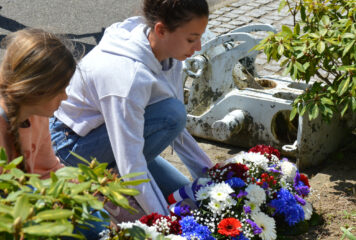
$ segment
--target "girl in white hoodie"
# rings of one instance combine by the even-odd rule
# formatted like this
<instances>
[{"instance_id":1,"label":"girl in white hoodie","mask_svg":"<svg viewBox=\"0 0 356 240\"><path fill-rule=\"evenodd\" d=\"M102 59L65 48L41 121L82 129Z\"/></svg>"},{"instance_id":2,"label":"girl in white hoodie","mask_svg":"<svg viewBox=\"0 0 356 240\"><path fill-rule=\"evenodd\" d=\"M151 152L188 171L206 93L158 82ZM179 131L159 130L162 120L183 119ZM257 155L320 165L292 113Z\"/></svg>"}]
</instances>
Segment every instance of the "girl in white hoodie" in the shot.
<instances>
[{"instance_id":1,"label":"girl in white hoodie","mask_svg":"<svg viewBox=\"0 0 356 240\"><path fill-rule=\"evenodd\" d=\"M138 172L145 173L138 178L148 178L152 181L136 186L141 193L135 198L146 214L157 212L161 214L169 214L165 197L190 181L185 176L159 155L167 146L171 144L194 178L202 176L205 169L211 167L212 163L185 128L186 112L183 102L182 61L201 49L201 37L207 25L209 12L206 0L144 0L144 17L132 17L120 23L116 23L107 28L100 43L83 58L67 89L68 99L62 103L50 125L54 151L65 165L76 165L80 162L68 152L73 151L86 158L95 157L102 162L107 162L109 167L117 167L120 175Z\"/></svg>"}]
</instances>

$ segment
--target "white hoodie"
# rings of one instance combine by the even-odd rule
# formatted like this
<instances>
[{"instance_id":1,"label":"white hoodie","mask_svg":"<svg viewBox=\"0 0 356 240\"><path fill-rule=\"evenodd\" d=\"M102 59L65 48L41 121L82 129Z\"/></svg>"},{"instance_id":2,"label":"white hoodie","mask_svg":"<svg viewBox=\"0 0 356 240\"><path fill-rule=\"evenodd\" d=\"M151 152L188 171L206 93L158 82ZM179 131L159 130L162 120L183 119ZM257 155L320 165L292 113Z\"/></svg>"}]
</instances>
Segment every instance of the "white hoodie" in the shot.
<instances>
[{"instance_id":1,"label":"white hoodie","mask_svg":"<svg viewBox=\"0 0 356 240\"><path fill-rule=\"evenodd\" d=\"M177 98L183 101L182 66L180 61L170 59L165 62L171 64L162 64L155 58L147 38L148 29L142 17L132 17L121 23L116 23L107 28L102 39L98 45L83 58L67 90L68 98L54 115L79 135L84 136L92 130L105 123L119 172L122 176L129 173L142 172L147 173L139 178L148 178L152 181L136 186L141 193L135 198L147 214L154 212L162 214L168 214L167 203L162 193L149 172L145 158L143 154L144 139L143 135L145 107L168 98ZM194 139L185 129L180 137L175 140L173 144L175 150L194 178L201 176L203 168L212 166L211 161L199 147ZM163 70L163 65L171 65Z\"/></svg>"}]
</instances>

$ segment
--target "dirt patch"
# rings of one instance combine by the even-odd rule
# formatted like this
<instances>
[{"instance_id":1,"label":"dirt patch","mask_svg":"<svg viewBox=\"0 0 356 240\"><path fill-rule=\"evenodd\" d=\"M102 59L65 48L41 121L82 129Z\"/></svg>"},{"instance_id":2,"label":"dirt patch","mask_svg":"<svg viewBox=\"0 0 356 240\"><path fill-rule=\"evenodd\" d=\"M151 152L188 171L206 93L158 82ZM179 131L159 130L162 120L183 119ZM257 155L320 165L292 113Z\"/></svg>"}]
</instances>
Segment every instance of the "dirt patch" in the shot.
<instances>
[{"instance_id":1,"label":"dirt patch","mask_svg":"<svg viewBox=\"0 0 356 240\"><path fill-rule=\"evenodd\" d=\"M322 165L301 172L308 175L312 191L308 199L312 203L315 210L321 217L321 224L315 227L310 227L309 231L296 237L291 237L290 240L296 240L309 239L332 240L341 239L343 234L339 227L353 227L352 233L356 236L356 137L351 135L344 147L337 152L331 155L324 161ZM214 162L220 162L232 157L237 153L245 149L240 148L214 142L210 142L202 139L197 139L199 145L208 155ZM171 155L171 148L164 150L162 156L172 163L185 174L189 176L188 172L182 164L176 154Z\"/></svg>"}]
</instances>

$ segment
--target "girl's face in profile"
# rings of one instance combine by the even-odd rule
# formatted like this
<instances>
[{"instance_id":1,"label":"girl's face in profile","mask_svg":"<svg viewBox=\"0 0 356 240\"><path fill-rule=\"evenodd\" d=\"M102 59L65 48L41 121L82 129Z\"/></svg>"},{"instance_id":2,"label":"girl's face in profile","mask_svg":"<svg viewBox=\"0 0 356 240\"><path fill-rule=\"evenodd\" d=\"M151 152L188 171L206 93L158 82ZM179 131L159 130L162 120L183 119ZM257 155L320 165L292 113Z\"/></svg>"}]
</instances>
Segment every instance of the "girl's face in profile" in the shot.
<instances>
[{"instance_id":1,"label":"girl's face in profile","mask_svg":"<svg viewBox=\"0 0 356 240\"><path fill-rule=\"evenodd\" d=\"M167 51L170 58L174 58L178 60L182 61L189 57L193 55L195 51L201 50L201 37L204 32L206 27L208 23L208 17L200 17L198 18L194 18L187 23L177 28L172 32L167 32L165 37L166 37L165 41L167 47Z\"/></svg>"}]
</instances>

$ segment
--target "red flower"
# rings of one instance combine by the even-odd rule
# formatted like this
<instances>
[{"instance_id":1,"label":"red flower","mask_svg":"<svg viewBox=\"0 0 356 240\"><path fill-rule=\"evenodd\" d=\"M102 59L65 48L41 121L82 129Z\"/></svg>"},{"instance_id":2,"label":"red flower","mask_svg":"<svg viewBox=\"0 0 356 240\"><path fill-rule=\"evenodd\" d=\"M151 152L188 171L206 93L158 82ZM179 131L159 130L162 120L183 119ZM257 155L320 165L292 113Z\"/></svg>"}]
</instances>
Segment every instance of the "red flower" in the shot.
<instances>
[{"instance_id":1,"label":"red flower","mask_svg":"<svg viewBox=\"0 0 356 240\"><path fill-rule=\"evenodd\" d=\"M149 214L151 215L146 215L142 217L139 219L141 223L146 224L148 226L153 226L158 219L164 216L157 213L153 212L155 213Z\"/></svg>"},{"instance_id":2,"label":"red flower","mask_svg":"<svg viewBox=\"0 0 356 240\"><path fill-rule=\"evenodd\" d=\"M162 218L166 219L169 224L169 234L172 234L179 235L182 233L180 223L178 222L182 219L178 216L175 216L177 218L173 221L172 217L174 216L165 216L157 213L151 213L153 214L143 216L139 219L141 223L142 223L148 226L154 226L160 223L156 220L158 220Z\"/></svg>"},{"instance_id":3,"label":"red flower","mask_svg":"<svg viewBox=\"0 0 356 240\"><path fill-rule=\"evenodd\" d=\"M240 234L240 230L242 226L240 221L235 218L224 218L218 225L218 233L222 234L222 235L234 237Z\"/></svg>"},{"instance_id":4,"label":"red flower","mask_svg":"<svg viewBox=\"0 0 356 240\"><path fill-rule=\"evenodd\" d=\"M246 165L238 163L230 163L226 165L222 167L221 167L217 164L212 168L208 171L209 176L214 180L219 182L224 181L233 177L237 177L243 179L241 180L246 180L247 176L245 173L250 169L246 166Z\"/></svg>"},{"instance_id":5,"label":"red flower","mask_svg":"<svg viewBox=\"0 0 356 240\"><path fill-rule=\"evenodd\" d=\"M300 174L300 179L304 184L310 188L309 181L308 182L308 177L305 175L304 174Z\"/></svg>"},{"instance_id":6,"label":"red flower","mask_svg":"<svg viewBox=\"0 0 356 240\"><path fill-rule=\"evenodd\" d=\"M272 154L278 157L279 160L280 158L280 154L278 150L270 146L262 145L256 145L256 146L251 148L248 152L261 153L259 154L265 155L270 161L272 156Z\"/></svg>"}]
</instances>

